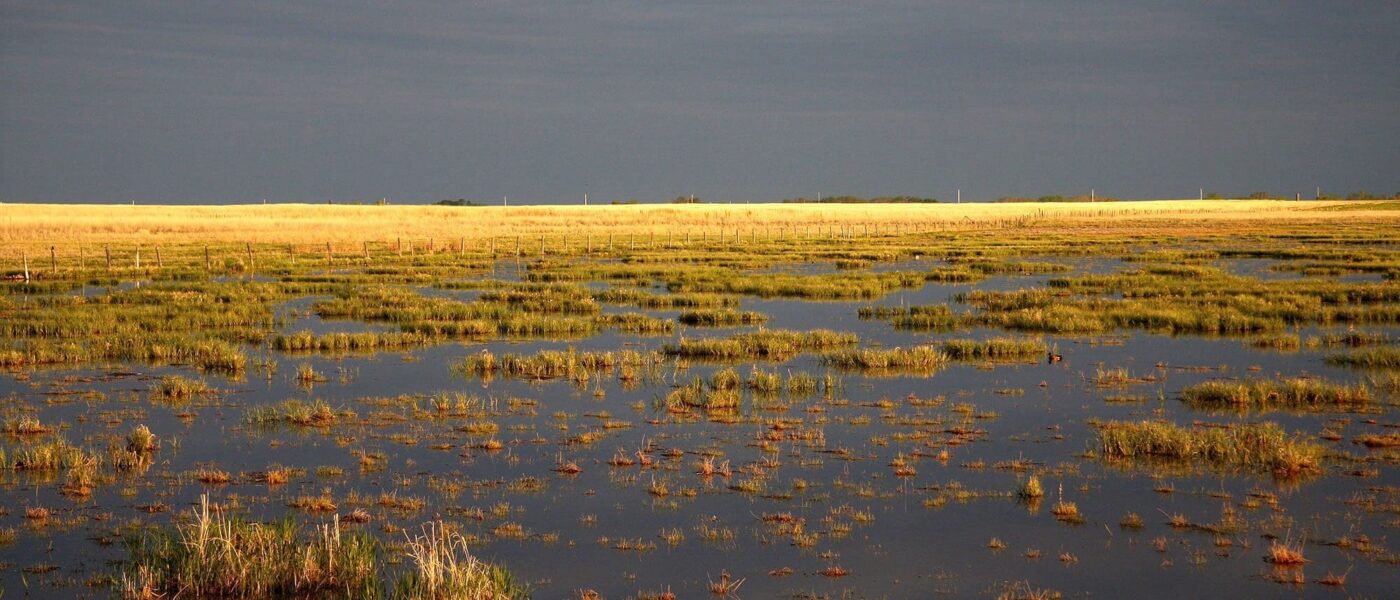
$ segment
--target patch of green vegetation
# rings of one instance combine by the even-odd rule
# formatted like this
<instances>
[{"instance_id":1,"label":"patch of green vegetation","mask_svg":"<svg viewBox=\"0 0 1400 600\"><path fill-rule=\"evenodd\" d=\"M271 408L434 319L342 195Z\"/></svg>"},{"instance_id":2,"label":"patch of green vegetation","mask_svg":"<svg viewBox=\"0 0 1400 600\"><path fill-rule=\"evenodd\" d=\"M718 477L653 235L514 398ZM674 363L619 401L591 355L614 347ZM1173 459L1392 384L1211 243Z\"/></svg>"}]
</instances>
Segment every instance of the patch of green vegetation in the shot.
<instances>
[{"instance_id":1,"label":"patch of green vegetation","mask_svg":"<svg viewBox=\"0 0 1400 600\"><path fill-rule=\"evenodd\" d=\"M825 364L841 369L877 372L931 372L945 365L951 358L945 353L932 345L922 345L909 348L877 349L868 348L843 350L825 353L821 358Z\"/></svg>"},{"instance_id":2,"label":"patch of green vegetation","mask_svg":"<svg viewBox=\"0 0 1400 600\"><path fill-rule=\"evenodd\" d=\"M1286 378L1279 380L1255 379L1235 382L1229 381L1213 380L1190 386L1182 390L1182 399L1191 405L1203 407L1245 409L1265 409L1278 408L1320 410L1353 409L1366 406L1372 399L1369 389L1364 385L1347 385L1306 378Z\"/></svg>"},{"instance_id":3,"label":"patch of green vegetation","mask_svg":"<svg viewBox=\"0 0 1400 600\"><path fill-rule=\"evenodd\" d=\"M802 332L787 330L763 330L738 334L729 338L681 338L677 344L666 344L663 349L666 354L689 358L716 360L735 360L749 358L772 360L785 360L804 352L818 351L857 344L860 339L854 334L821 329Z\"/></svg>"},{"instance_id":4,"label":"patch of green vegetation","mask_svg":"<svg viewBox=\"0 0 1400 600\"><path fill-rule=\"evenodd\" d=\"M499 357L488 350L468 355L456 367L457 371L469 376L485 378L497 375L516 378L541 380L562 378L573 380L585 380L594 374L610 374L616 369L635 369L652 367L660 363L664 358L660 353L652 352L643 353L630 350L621 351L583 352L570 348L564 351L543 350L533 355L504 354Z\"/></svg>"},{"instance_id":5,"label":"patch of green vegetation","mask_svg":"<svg viewBox=\"0 0 1400 600\"><path fill-rule=\"evenodd\" d=\"M687 325L709 327L725 327L745 325L757 325L765 323L768 319L767 315L759 312L749 311L740 311L727 309L699 309L683 311L678 317L678 321Z\"/></svg>"},{"instance_id":6,"label":"patch of green vegetation","mask_svg":"<svg viewBox=\"0 0 1400 600\"><path fill-rule=\"evenodd\" d=\"M1278 424L1270 422L1196 428L1184 428L1170 423L1150 421L1133 422L1111 421L1100 425L1098 431L1099 448L1105 457L1117 459L1142 459L1147 458L1201 461L1218 466L1268 471L1280 476L1294 476L1319 469L1324 448L1312 442L1290 437Z\"/></svg>"},{"instance_id":7,"label":"patch of green vegetation","mask_svg":"<svg viewBox=\"0 0 1400 600\"><path fill-rule=\"evenodd\" d=\"M129 598L144 598L178 594L193 598L337 596L351 598L521 598L526 596L504 569L480 562L467 552L464 538L435 524L409 541L400 558L410 563L403 575L388 586L380 579L386 552L384 545L367 532L342 530L337 523L318 526L309 531L290 518L270 523L258 523L212 511L206 496L190 521L163 528L146 529L125 536L127 556L122 565L122 594Z\"/></svg>"},{"instance_id":8,"label":"patch of green vegetation","mask_svg":"<svg viewBox=\"0 0 1400 600\"><path fill-rule=\"evenodd\" d=\"M1392 346L1383 346L1363 349L1343 354L1335 354L1327 357L1327 362L1340 365L1369 368L1386 368L1391 369L1400 368L1400 347Z\"/></svg>"},{"instance_id":9,"label":"patch of green vegetation","mask_svg":"<svg viewBox=\"0 0 1400 600\"><path fill-rule=\"evenodd\" d=\"M1043 340L1035 339L1001 337L983 340L962 339L948 340L942 343L941 348L943 353L956 360L1001 360L1041 358L1047 354L1048 347Z\"/></svg>"}]
</instances>

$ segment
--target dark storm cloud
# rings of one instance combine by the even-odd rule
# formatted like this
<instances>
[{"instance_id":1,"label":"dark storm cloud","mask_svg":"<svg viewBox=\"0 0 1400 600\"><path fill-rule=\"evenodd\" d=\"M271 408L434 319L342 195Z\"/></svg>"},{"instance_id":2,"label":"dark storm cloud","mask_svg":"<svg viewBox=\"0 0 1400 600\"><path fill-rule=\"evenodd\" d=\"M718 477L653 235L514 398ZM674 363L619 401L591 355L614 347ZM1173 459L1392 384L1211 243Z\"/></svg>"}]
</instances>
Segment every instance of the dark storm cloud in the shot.
<instances>
[{"instance_id":1,"label":"dark storm cloud","mask_svg":"<svg viewBox=\"0 0 1400 600\"><path fill-rule=\"evenodd\" d=\"M508 2L267 2L0 3L0 199L41 201L313 201L389 198L404 201L511 196L522 201L668 197L693 192L707 198L766 199L818 193L951 195L960 186L969 197L1080 192L1089 188L1126 197L1188 197L1200 186L1221 192L1400 191L1400 6L1386 2L1087 3L1083 2Z\"/></svg>"}]
</instances>

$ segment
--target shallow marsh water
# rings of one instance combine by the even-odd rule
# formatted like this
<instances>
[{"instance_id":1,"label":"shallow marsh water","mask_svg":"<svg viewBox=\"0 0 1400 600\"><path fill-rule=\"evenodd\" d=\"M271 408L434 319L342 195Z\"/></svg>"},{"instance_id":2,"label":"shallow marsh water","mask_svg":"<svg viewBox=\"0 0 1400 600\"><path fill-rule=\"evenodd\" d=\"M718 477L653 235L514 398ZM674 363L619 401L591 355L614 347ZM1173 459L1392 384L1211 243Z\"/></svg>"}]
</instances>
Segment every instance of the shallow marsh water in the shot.
<instances>
[{"instance_id":1,"label":"shallow marsh water","mask_svg":"<svg viewBox=\"0 0 1400 600\"><path fill-rule=\"evenodd\" d=\"M539 599L576 597L585 589L612 599L671 590L680 597L706 597L723 572L742 582L739 597L994 597L1016 581L1072 597L1262 597L1393 597L1400 585L1392 539L1400 518L1400 473L1391 461L1359 467L1329 463L1324 474L1296 480L1189 465L1127 466L1084 455L1096 445L1091 420L1164 418L1177 423L1271 420L1310 437L1331 426L1344 434L1332 447L1365 456L1367 451L1349 442L1356 434L1394 432L1395 408L1385 401L1369 414L1277 411L1239 415L1194 410L1177 399L1182 387L1210 379L1310 375L1348 384L1363 381L1368 372L1328 365L1326 348L1286 352L1255 349L1239 339L1124 332L1098 336L1043 336L1063 361L956 362L929 375L876 376L834 371L809 354L782 362L664 363L634 382L598 375L591 382L484 380L457 375L450 366L481 350L530 354L543 349L656 349L681 337L721 337L755 328L679 328L673 334L636 336L607 331L575 340L447 343L411 351L370 354L285 354L263 350L279 367L229 378L175 366L111 365L102 368L15 370L0 377L0 395L10 407L28 407L42 423L64 424L67 440L95 447L143 422L163 440L155 464L77 500L62 496L55 478L5 473L0 527L16 529L16 540L0 547L5 592L39 597L106 596L84 582L115 573L123 553L117 530L135 520L163 523L192 509L202 493L265 520L290 514L319 524L330 519L286 507L294 497L329 494L344 511L362 506L375 516L365 527L393 542L435 517L460 524L478 555L509 568ZM933 284L892 292L875 301L825 302L744 297L738 309L764 312L770 330L824 328L857 333L865 346L903 347L953 338L1003 336L1003 331L909 332L856 316L860 307L951 303L959 292L1039 287L1052 276L995 276L973 284ZM748 391L736 423L669 416L659 401L675 386L731 366L743 377L755 366L765 370L839 376L840 390L756 404ZM248 410L290 399L318 400L354 415L329 428L252 425ZM497 408L495 433L461 431L472 420L434 415L426 397L443 392L476 395ZM1263 561L1270 535L1302 538L1307 559L1302 584L1280 583L1279 571ZM392 331L387 325L322 319L307 313L314 297L280 305L283 330ZM167 374L204 379L221 394L174 406L151 402L148 389ZM1222 511L1234 511L1247 526L1224 535L1168 525L1171 514L1203 525L1221 520ZM1038 474L1048 493L1040 503L1028 504L1013 496L1029 468ZM275 465L302 469L287 484L270 486L248 476ZM1231 272L1261 277L1291 277L1253 259L1233 262ZM734 475L701 477L694 464L711 455L732 464ZM202 485L189 474L204 466L234 474L228 484ZM1057 520L1049 508L1060 498L1077 503L1082 523ZM1124 368L1133 381L1111 385L1095 382L1096 372ZM1123 263L1068 260L1080 272L1111 272ZM379 501L382 494L424 500L423 507L400 509ZM326 381L304 386L294 375L299 365L312 366ZM643 448L652 465L610 466L619 450L635 460ZM419 289L419 293L470 301L480 292ZM1315 583L1327 573L1348 574L1342 590ZM25 517L26 507L46 507L54 514L40 523ZM1118 521L1130 511L1143 517L1142 529L1121 528ZM567 476L553 470L561 460L576 462L583 471ZM905 457L914 473L896 477L890 464ZM604 431L598 442L568 443L585 431ZM473 447L488 438L504 442L500 451ZM966 421L978 431L954 435L947 430ZM799 544L791 526L798 520L809 537ZM653 310L648 315L674 319L679 310ZM1108 396L1139 396L1139 401L1106 403ZM1395 327L1366 327L1370 330L1400 338ZM1362 552L1353 542L1364 535L1374 549ZM1308 328L1303 336L1345 330ZM793 271L828 272L822 265ZM1327 544L1346 537L1351 547Z\"/></svg>"}]
</instances>

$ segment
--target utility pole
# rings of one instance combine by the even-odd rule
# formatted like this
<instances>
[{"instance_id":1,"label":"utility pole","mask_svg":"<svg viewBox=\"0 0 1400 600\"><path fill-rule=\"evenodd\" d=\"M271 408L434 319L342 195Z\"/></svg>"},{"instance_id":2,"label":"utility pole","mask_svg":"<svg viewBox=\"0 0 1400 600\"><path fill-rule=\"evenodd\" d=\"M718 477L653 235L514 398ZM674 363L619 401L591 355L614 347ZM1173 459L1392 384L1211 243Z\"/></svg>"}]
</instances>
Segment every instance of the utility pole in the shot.
<instances>
[{"instance_id":1,"label":"utility pole","mask_svg":"<svg viewBox=\"0 0 1400 600\"><path fill-rule=\"evenodd\" d=\"M961 190L957 188L956 195L957 195L957 199L956 203L960 204L961 200Z\"/></svg>"},{"instance_id":2,"label":"utility pole","mask_svg":"<svg viewBox=\"0 0 1400 600\"><path fill-rule=\"evenodd\" d=\"M503 206L508 206L508 197L504 196L503 197Z\"/></svg>"},{"instance_id":3,"label":"utility pole","mask_svg":"<svg viewBox=\"0 0 1400 600\"><path fill-rule=\"evenodd\" d=\"M588 206L588 195L585 193L583 196L583 202L584 206Z\"/></svg>"},{"instance_id":4,"label":"utility pole","mask_svg":"<svg viewBox=\"0 0 1400 600\"><path fill-rule=\"evenodd\" d=\"M1095 192L1091 187L1091 193L1090 195L1091 199L1091 203L1096 201L1095 200Z\"/></svg>"},{"instance_id":5,"label":"utility pole","mask_svg":"<svg viewBox=\"0 0 1400 600\"><path fill-rule=\"evenodd\" d=\"M1204 195L1203 188L1199 188L1198 196L1198 200L1202 200L1204 199Z\"/></svg>"}]
</instances>

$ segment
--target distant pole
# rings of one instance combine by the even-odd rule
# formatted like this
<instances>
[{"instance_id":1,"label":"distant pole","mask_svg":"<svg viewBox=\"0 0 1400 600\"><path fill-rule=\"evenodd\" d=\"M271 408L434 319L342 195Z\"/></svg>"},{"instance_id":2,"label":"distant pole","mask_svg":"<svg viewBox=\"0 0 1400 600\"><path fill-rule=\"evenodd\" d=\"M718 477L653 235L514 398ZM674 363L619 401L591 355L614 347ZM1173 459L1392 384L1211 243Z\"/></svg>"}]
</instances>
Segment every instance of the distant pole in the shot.
<instances>
[{"instance_id":1,"label":"distant pole","mask_svg":"<svg viewBox=\"0 0 1400 600\"><path fill-rule=\"evenodd\" d=\"M508 206L508 197L504 196L503 197L503 206Z\"/></svg>"},{"instance_id":2,"label":"distant pole","mask_svg":"<svg viewBox=\"0 0 1400 600\"><path fill-rule=\"evenodd\" d=\"M956 203L960 204L961 202L961 190L957 188L956 194L957 198Z\"/></svg>"},{"instance_id":3,"label":"distant pole","mask_svg":"<svg viewBox=\"0 0 1400 600\"><path fill-rule=\"evenodd\" d=\"M1091 195L1090 193L1091 198L1091 202L1094 202L1096 198L1095 192L1091 187Z\"/></svg>"},{"instance_id":4,"label":"distant pole","mask_svg":"<svg viewBox=\"0 0 1400 600\"><path fill-rule=\"evenodd\" d=\"M1199 200L1203 200L1204 199L1204 195L1203 188L1199 188L1199 194L1198 198Z\"/></svg>"},{"instance_id":5,"label":"distant pole","mask_svg":"<svg viewBox=\"0 0 1400 600\"><path fill-rule=\"evenodd\" d=\"M585 192L583 199L584 206L588 206L588 196Z\"/></svg>"},{"instance_id":6,"label":"distant pole","mask_svg":"<svg viewBox=\"0 0 1400 600\"><path fill-rule=\"evenodd\" d=\"M27 251L22 251L23 267L23 274L24 282L26 283L30 282L30 277L29 262L27 254Z\"/></svg>"},{"instance_id":7,"label":"distant pole","mask_svg":"<svg viewBox=\"0 0 1400 600\"><path fill-rule=\"evenodd\" d=\"M1319 185L1316 189L1315 199L1321 199L1321 194L1320 187Z\"/></svg>"}]
</instances>

